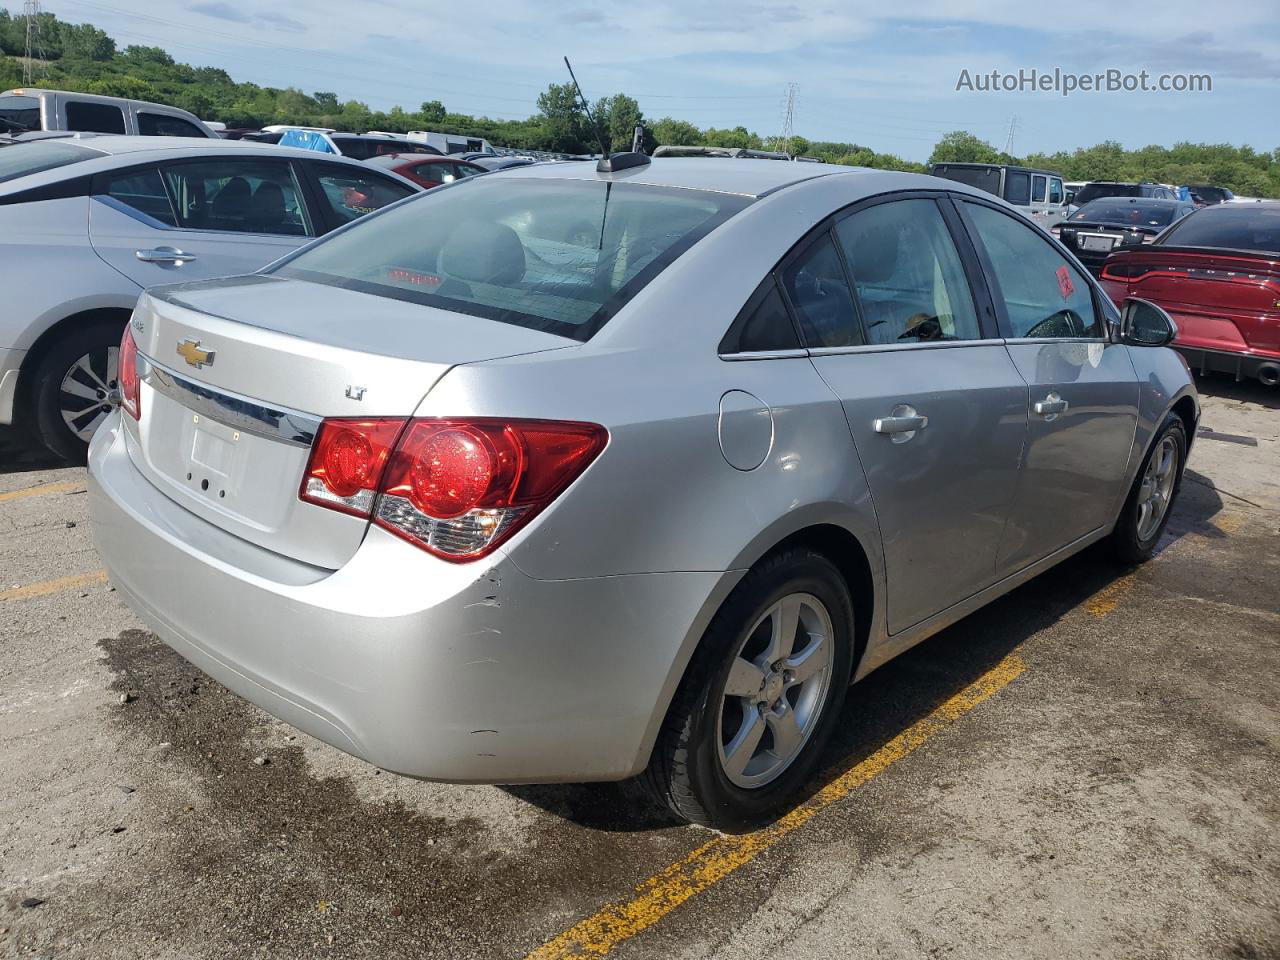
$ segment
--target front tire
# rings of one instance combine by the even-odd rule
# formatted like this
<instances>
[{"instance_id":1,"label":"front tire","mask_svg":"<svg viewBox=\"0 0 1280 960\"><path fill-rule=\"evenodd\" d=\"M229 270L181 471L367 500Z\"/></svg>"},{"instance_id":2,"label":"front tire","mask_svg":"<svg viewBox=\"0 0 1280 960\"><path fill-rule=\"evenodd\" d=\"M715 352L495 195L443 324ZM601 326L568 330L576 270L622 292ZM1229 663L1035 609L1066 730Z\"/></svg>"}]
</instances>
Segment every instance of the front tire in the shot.
<instances>
[{"instance_id":1,"label":"front tire","mask_svg":"<svg viewBox=\"0 0 1280 960\"><path fill-rule=\"evenodd\" d=\"M123 324L99 322L60 334L56 343L40 360L34 372L33 393L36 435L47 448L65 459L79 463L84 462L92 434L111 411L110 396L117 387L117 361Z\"/></svg>"},{"instance_id":2,"label":"front tire","mask_svg":"<svg viewBox=\"0 0 1280 960\"><path fill-rule=\"evenodd\" d=\"M1171 413L1166 416L1141 466L1110 539L1111 551L1120 562L1129 565L1143 563L1152 556L1171 515L1173 502L1179 490L1185 465L1188 444L1185 426L1178 415Z\"/></svg>"},{"instance_id":3,"label":"front tire","mask_svg":"<svg viewBox=\"0 0 1280 960\"><path fill-rule=\"evenodd\" d=\"M644 778L651 791L678 816L689 822L734 831L760 826L788 804L812 774L840 713L850 678L854 641L854 614L849 591L838 569L824 556L800 547L766 559L743 578L711 623L687 671L666 718Z\"/></svg>"}]
</instances>

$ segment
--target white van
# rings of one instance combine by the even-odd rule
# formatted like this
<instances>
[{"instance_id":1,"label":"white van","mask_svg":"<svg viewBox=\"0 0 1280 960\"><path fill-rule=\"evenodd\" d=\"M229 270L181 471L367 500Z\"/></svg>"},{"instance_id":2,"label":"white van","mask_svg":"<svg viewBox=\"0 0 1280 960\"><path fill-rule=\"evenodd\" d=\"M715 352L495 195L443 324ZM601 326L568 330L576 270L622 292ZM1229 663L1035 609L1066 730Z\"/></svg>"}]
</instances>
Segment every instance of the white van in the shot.
<instances>
[{"instance_id":1,"label":"white van","mask_svg":"<svg viewBox=\"0 0 1280 960\"><path fill-rule=\"evenodd\" d=\"M18 88L0 93L0 132L16 135L32 131L67 131L133 135L217 138L217 134L193 114L176 107L130 99L37 88Z\"/></svg>"},{"instance_id":2,"label":"white van","mask_svg":"<svg viewBox=\"0 0 1280 960\"><path fill-rule=\"evenodd\" d=\"M1047 230L1066 219L1068 211L1063 180L1059 173L1040 169L998 164L968 163L939 163L931 165L930 172L934 176L962 183L985 191L1001 198L1018 208Z\"/></svg>"},{"instance_id":3,"label":"white van","mask_svg":"<svg viewBox=\"0 0 1280 960\"><path fill-rule=\"evenodd\" d=\"M426 144L445 154L485 153L492 154L497 153L489 142L483 138L426 131L409 131L407 136L410 141Z\"/></svg>"}]
</instances>

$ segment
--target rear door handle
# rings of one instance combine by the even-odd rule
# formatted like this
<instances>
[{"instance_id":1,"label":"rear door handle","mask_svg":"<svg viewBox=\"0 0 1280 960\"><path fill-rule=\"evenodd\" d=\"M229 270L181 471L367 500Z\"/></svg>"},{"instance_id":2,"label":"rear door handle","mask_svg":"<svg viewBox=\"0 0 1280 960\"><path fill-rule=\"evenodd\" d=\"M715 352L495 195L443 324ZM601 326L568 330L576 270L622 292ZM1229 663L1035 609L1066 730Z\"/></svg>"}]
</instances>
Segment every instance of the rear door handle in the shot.
<instances>
[{"instance_id":1,"label":"rear door handle","mask_svg":"<svg viewBox=\"0 0 1280 960\"><path fill-rule=\"evenodd\" d=\"M905 416L893 416L876 419L873 425L875 432L883 434L896 434L912 432L925 428L928 424L928 417L919 415L909 415Z\"/></svg>"},{"instance_id":2,"label":"rear door handle","mask_svg":"<svg viewBox=\"0 0 1280 960\"><path fill-rule=\"evenodd\" d=\"M163 246L148 250L135 250L135 256L139 261L147 263L164 263L180 265L187 262L191 262L197 259L196 255L187 254L180 250L172 247Z\"/></svg>"},{"instance_id":3,"label":"rear door handle","mask_svg":"<svg viewBox=\"0 0 1280 960\"><path fill-rule=\"evenodd\" d=\"M1069 407L1069 402L1062 399L1057 393L1050 393L1045 399L1037 402L1033 406L1034 412L1038 415L1052 418L1061 413L1065 412Z\"/></svg>"}]
</instances>

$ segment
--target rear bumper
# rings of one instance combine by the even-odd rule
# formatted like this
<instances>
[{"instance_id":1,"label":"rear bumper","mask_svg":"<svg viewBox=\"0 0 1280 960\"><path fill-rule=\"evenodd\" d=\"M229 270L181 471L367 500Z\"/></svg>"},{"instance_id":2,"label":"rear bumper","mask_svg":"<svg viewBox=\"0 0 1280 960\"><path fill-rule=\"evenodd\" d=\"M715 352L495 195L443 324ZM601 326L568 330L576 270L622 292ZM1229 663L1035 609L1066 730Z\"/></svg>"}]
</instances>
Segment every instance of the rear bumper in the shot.
<instances>
[{"instance_id":1,"label":"rear bumper","mask_svg":"<svg viewBox=\"0 0 1280 960\"><path fill-rule=\"evenodd\" d=\"M1218 373L1232 374L1237 381L1257 378L1269 383L1275 383L1274 376L1280 376L1280 352L1261 351L1239 352L1204 349L1176 342L1171 346L1185 357L1190 367L1199 374Z\"/></svg>"},{"instance_id":2,"label":"rear bumper","mask_svg":"<svg viewBox=\"0 0 1280 960\"><path fill-rule=\"evenodd\" d=\"M308 734L384 768L419 778L464 782L523 782L621 779L641 770L693 642L737 576L717 573L658 574L555 581L531 580L500 555L478 564L447 564L374 527L353 557L337 572L303 565L248 544L184 510L151 485L133 466L115 416L96 433L89 456L92 532L114 586L165 642L227 687Z\"/></svg>"}]
</instances>

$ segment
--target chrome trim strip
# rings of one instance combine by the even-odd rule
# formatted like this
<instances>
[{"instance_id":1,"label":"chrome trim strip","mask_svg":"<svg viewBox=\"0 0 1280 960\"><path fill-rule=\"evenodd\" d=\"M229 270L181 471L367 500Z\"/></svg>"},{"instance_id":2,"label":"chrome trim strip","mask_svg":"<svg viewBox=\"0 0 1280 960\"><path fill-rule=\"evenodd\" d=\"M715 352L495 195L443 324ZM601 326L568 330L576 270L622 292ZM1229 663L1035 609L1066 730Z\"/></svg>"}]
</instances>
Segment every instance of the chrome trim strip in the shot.
<instances>
[{"instance_id":1,"label":"chrome trim strip","mask_svg":"<svg viewBox=\"0 0 1280 960\"><path fill-rule=\"evenodd\" d=\"M1098 343L1107 344L1112 343L1107 336L1100 337L1049 337L1041 338L1033 337L1009 338L1004 341L1008 345L1039 345L1059 343Z\"/></svg>"},{"instance_id":2,"label":"chrome trim strip","mask_svg":"<svg viewBox=\"0 0 1280 960\"><path fill-rule=\"evenodd\" d=\"M820 347L810 348L809 353L813 357L850 354L894 352L906 350L964 348L1002 345L1006 342L1001 338L987 339L935 341L897 344L872 344L838 347Z\"/></svg>"},{"instance_id":3,"label":"chrome trim strip","mask_svg":"<svg viewBox=\"0 0 1280 960\"><path fill-rule=\"evenodd\" d=\"M311 447L323 418L280 406L264 404L260 401L193 381L141 354L139 358L141 380L154 390L194 412L231 428L279 442L302 447Z\"/></svg>"},{"instance_id":4,"label":"chrome trim strip","mask_svg":"<svg viewBox=\"0 0 1280 960\"><path fill-rule=\"evenodd\" d=\"M809 352L802 348L796 349L786 349L771 351L747 351L728 354L718 354L719 360L733 362L795 358L806 358Z\"/></svg>"}]
</instances>

